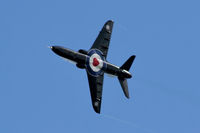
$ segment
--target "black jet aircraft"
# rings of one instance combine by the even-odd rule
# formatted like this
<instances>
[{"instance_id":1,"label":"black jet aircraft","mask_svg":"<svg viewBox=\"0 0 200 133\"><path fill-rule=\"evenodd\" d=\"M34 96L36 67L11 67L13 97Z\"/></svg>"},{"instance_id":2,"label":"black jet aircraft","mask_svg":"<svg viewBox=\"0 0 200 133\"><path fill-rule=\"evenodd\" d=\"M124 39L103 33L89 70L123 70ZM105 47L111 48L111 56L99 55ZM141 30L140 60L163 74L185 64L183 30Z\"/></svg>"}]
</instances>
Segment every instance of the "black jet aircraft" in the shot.
<instances>
[{"instance_id":1,"label":"black jet aircraft","mask_svg":"<svg viewBox=\"0 0 200 133\"><path fill-rule=\"evenodd\" d=\"M103 85L104 73L111 75L117 76L118 78L124 93L127 98L129 98L127 79L131 78L132 76L129 70L136 56L134 55L129 58L121 67L119 67L110 63L106 60L107 55L113 26L113 21L109 19L104 25L95 41L92 46L88 51L81 49L77 52L60 46L51 46L52 51L64 58L76 63L76 66L81 69L86 69L87 74L88 78L91 96L92 104L94 109L96 113L100 113L101 104L102 96L102 89Z\"/></svg>"}]
</instances>

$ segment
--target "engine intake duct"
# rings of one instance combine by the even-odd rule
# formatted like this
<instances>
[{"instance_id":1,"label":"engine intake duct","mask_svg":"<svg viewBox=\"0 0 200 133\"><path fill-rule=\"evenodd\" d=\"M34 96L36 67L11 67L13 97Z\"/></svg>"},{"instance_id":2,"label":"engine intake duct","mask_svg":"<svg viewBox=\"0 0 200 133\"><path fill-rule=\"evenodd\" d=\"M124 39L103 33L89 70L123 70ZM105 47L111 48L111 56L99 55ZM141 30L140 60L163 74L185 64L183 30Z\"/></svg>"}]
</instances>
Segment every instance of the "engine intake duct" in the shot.
<instances>
[{"instance_id":1,"label":"engine intake duct","mask_svg":"<svg viewBox=\"0 0 200 133\"><path fill-rule=\"evenodd\" d=\"M81 49L77 52L84 54L85 55L87 55L88 51Z\"/></svg>"}]
</instances>

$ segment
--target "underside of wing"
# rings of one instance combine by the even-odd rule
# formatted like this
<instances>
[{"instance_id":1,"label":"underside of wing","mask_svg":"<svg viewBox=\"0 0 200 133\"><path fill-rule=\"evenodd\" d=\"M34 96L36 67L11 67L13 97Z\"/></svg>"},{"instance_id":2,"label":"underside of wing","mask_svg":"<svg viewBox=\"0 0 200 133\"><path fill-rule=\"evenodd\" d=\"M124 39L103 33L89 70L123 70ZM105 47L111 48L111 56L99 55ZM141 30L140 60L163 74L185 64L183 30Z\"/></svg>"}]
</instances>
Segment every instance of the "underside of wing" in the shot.
<instances>
[{"instance_id":1,"label":"underside of wing","mask_svg":"<svg viewBox=\"0 0 200 133\"><path fill-rule=\"evenodd\" d=\"M104 74L102 74L97 77L93 76L87 72L88 80L90 89L92 104L94 109L96 113L100 113L101 106L102 94L102 90L103 84Z\"/></svg>"},{"instance_id":2,"label":"underside of wing","mask_svg":"<svg viewBox=\"0 0 200 133\"><path fill-rule=\"evenodd\" d=\"M106 59L108 50L111 37L113 26L113 22L114 21L110 20L106 22L100 32L94 43L91 48L92 49L96 49L100 50L103 54Z\"/></svg>"}]
</instances>

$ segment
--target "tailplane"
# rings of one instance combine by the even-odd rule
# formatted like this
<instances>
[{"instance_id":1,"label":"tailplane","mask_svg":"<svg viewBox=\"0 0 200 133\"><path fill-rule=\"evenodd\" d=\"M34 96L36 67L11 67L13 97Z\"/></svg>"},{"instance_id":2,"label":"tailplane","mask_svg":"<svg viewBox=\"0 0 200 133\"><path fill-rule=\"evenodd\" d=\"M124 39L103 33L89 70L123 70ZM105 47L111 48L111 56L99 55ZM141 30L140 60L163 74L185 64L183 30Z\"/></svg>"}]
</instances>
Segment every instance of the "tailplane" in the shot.
<instances>
[{"instance_id":1,"label":"tailplane","mask_svg":"<svg viewBox=\"0 0 200 133\"><path fill-rule=\"evenodd\" d=\"M129 71L132 64L136 56L134 55L130 57L120 68L122 71L124 73L120 76L118 76L119 81L123 91L126 97L129 98L129 94L128 87L127 78L131 78L132 77L130 73L127 71Z\"/></svg>"},{"instance_id":2,"label":"tailplane","mask_svg":"<svg viewBox=\"0 0 200 133\"><path fill-rule=\"evenodd\" d=\"M127 79L118 77L120 84L124 93L127 98L129 98L129 94L128 87Z\"/></svg>"}]
</instances>

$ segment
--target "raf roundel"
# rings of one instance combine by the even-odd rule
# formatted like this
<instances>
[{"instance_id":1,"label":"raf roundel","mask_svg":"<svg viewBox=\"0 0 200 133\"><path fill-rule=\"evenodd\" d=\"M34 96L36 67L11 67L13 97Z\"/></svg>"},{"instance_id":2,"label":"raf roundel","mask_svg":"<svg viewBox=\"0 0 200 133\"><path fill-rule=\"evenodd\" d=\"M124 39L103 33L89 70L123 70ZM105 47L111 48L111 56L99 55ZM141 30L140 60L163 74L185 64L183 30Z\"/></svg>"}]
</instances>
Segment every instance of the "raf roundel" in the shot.
<instances>
[{"instance_id":1,"label":"raf roundel","mask_svg":"<svg viewBox=\"0 0 200 133\"><path fill-rule=\"evenodd\" d=\"M106 30L109 31L110 30L110 26L108 25L106 25Z\"/></svg>"},{"instance_id":2,"label":"raf roundel","mask_svg":"<svg viewBox=\"0 0 200 133\"><path fill-rule=\"evenodd\" d=\"M103 70L106 66L105 62L104 64L105 58L103 56L102 52L99 50L95 49L91 49L88 53L88 56L86 62L86 66L87 70L89 73L90 74L94 76L97 76L102 74L102 68Z\"/></svg>"}]
</instances>

